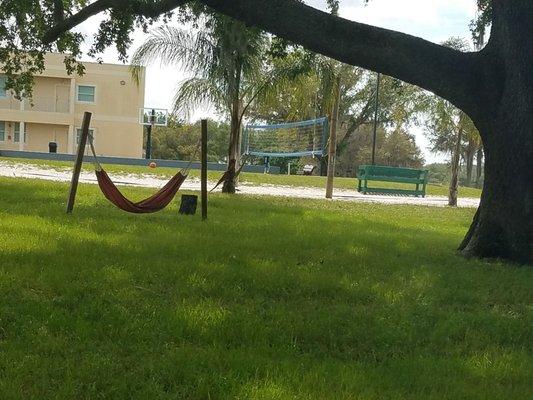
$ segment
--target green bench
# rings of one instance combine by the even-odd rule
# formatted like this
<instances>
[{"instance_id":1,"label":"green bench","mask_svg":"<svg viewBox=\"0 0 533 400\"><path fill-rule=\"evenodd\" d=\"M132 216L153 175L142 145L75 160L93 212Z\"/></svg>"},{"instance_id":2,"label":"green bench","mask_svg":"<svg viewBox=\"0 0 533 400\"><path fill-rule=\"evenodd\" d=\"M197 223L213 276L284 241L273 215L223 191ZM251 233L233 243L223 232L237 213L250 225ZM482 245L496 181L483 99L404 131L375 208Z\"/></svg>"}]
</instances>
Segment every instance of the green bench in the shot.
<instances>
[{"instance_id":1,"label":"green bench","mask_svg":"<svg viewBox=\"0 0 533 400\"><path fill-rule=\"evenodd\" d=\"M358 191L365 194L369 193L386 194L394 194L420 196L425 197L426 188L428 177L428 171L424 170L408 168L402 168L385 166L369 165L360 165L358 171ZM372 188L368 187L368 181L376 181L412 184L416 185L415 190L395 188Z\"/></svg>"}]
</instances>

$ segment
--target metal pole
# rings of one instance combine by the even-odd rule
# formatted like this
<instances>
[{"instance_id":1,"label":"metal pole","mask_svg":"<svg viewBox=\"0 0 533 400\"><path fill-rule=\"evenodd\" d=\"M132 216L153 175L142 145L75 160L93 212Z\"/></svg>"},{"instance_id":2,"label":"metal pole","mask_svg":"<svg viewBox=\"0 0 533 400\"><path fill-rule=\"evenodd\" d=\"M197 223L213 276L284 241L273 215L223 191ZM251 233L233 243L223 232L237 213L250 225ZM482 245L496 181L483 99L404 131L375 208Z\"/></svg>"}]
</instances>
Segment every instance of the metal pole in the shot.
<instances>
[{"instance_id":1,"label":"metal pole","mask_svg":"<svg viewBox=\"0 0 533 400\"><path fill-rule=\"evenodd\" d=\"M67 206L67 213L72 213L74 206L77 189L85 150L86 145L89 132L89 128L92 114L89 112L85 112L82 125L82 130L79 142L78 149L73 172Z\"/></svg>"},{"instance_id":2,"label":"metal pole","mask_svg":"<svg viewBox=\"0 0 533 400\"><path fill-rule=\"evenodd\" d=\"M371 164L375 166L375 153L376 149L377 129L377 123L379 108L379 95L380 85L381 75L379 72L377 75L376 93L375 98L375 111L374 115L373 136L372 158L372 160Z\"/></svg>"},{"instance_id":3,"label":"metal pole","mask_svg":"<svg viewBox=\"0 0 533 400\"><path fill-rule=\"evenodd\" d=\"M148 125L147 130L146 155L146 159L151 159L152 131L155 125L155 109L152 109L150 119L150 125Z\"/></svg>"},{"instance_id":4,"label":"metal pole","mask_svg":"<svg viewBox=\"0 0 533 400\"><path fill-rule=\"evenodd\" d=\"M327 182L326 183L326 198L331 199L333 194L333 183L335 171L336 154L337 140L337 128L339 109L341 86L341 80L339 75L336 80L335 94L333 108L331 117L330 134L328 148Z\"/></svg>"},{"instance_id":5,"label":"metal pole","mask_svg":"<svg viewBox=\"0 0 533 400\"><path fill-rule=\"evenodd\" d=\"M201 123L201 200L202 216L202 220L207 220L207 199L208 195L207 186L207 120L202 118Z\"/></svg>"}]
</instances>

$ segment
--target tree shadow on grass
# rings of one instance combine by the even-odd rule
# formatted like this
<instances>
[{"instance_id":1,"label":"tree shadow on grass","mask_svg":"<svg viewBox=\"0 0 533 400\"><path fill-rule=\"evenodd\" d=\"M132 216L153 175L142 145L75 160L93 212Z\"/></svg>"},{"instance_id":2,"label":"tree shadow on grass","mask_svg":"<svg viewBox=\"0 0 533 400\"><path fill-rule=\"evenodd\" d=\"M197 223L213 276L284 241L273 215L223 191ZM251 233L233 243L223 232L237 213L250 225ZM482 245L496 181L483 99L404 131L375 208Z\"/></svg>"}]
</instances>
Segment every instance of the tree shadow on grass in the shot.
<instances>
[{"instance_id":1,"label":"tree shadow on grass","mask_svg":"<svg viewBox=\"0 0 533 400\"><path fill-rule=\"evenodd\" d=\"M49 207L46 189L28 195L29 208L14 205L6 211L14 222L20 219L22 225L11 224L5 234L23 242L39 237L30 247L4 252L0 279L2 336L5 367L4 392L37 397L87 397L142 398L170 397L187 398L447 398L470 397L518 398L527 391L527 362L531 360L530 272L524 269L461 259L451 253L458 234L454 223L443 221L441 231L411 218L375 218L381 209L366 208L367 215L349 206L340 206L336 213L326 212L318 201L295 208L292 202L240 198L229 203L226 197L213 197L211 218L206 225L197 218L177 217L174 206L167 212L152 216L129 216L87 197L73 216L64 217L60 208ZM34 218L41 222L27 225Z\"/></svg>"}]
</instances>

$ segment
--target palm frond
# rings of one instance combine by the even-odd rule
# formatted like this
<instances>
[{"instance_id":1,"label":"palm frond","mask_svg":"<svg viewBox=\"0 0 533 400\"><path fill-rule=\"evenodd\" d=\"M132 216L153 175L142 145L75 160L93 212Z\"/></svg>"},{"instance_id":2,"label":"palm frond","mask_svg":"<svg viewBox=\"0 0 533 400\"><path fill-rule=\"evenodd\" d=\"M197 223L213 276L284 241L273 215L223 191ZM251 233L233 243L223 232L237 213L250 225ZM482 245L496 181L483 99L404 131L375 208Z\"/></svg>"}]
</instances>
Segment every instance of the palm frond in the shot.
<instances>
[{"instance_id":1,"label":"palm frond","mask_svg":"<svg viewBox=\"0 0 533 400\"><path fill-rule=\"evenodd\" d=\"M134 79L138 82L140 67L148 65L158 61L162 67L170 65L180 66L197 74L205 71L206 65L209 65L213 58L214 47L208 35L202 32L190 32L171 26L162 26L151 33L148 38L134 53L132 57L130 70Z\"/></svg>"},{"instance_id":2,"label":"palm frond","mask_svg":"<svg viewBox=\"0 0 533 400\"><path fill-rule=\"evenodd\" d=\"M210 79L193 77L185 80L180 83L173 100L173 115L182 115L189 118L194 111L203 106L210 106L220 107L221 104L229 108L228 100L222 87Z\"/></svg>"}]
</instances>

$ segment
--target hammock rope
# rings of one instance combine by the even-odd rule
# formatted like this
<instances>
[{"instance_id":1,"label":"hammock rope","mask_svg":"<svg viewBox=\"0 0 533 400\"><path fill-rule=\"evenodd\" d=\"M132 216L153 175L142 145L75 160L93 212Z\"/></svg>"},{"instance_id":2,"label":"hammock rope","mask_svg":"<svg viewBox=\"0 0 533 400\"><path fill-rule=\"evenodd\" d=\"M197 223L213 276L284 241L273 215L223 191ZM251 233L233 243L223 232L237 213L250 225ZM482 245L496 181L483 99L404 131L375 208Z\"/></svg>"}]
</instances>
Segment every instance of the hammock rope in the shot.
<instances>
[{"instance_id":1,"label":"hammock rope","mask_svg":"<svg viewBox=\"0 0 533 400\"><path fill-rule=\"evenodd\" d=\"M127 212L139 214L144 213L153 213L164 209L173 199L187 177L193 159L192 157L187 166L171 178L158 192L146 199L136 202L131 201L124 196L112 181L98 160L94 146L92 135L89 135L89 142L93 158L93 163L99 187L106 198L113 204L120 209Z\"/></svg>"},{"instance_id":2,"label":"hammock rope","mask_svg":"<svg viewBox=\"0 0 533 400\"><path fill-rule=\"evenodd\" d=\"M235 174L234 178L236 179L239 175L240 174L249 158L250 158L249 155L245 155L241 157L240 167L236 172L235 170ZM210 193L214 191L217 187L225 181L227 177L230 173L230 168L229 166L228 168L223 174L219 180L215 185L209 192ZM230 167L233 162L233 168L235 168L235 160L230 160Z\"/></svg>"}]
</instances>

